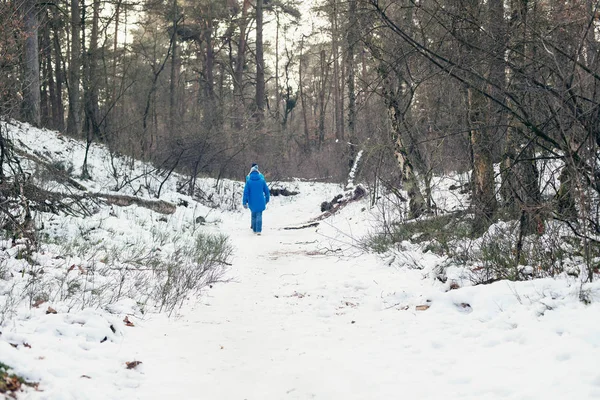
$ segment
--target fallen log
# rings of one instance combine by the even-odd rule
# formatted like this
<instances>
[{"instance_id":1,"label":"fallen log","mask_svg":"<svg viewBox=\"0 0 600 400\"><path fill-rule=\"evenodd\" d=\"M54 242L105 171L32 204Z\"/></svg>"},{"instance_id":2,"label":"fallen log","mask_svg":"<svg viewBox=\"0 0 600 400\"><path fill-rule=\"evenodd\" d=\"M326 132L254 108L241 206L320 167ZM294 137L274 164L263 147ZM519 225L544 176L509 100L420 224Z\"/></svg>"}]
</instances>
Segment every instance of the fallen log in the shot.
<instances>
[{"instance_id":1,"label":"fallen log","mask_svg":"<svg viewBox=\"0 0 600 400\"><path fill-rule=\"evenodd\" d=\"M321 204L321 210L323 213L319 216L313 219L313 221L317 221L325 219L329 217L351 202L357 201L361 199L365 196L367 192L361 185L358 185L352 190L347 191L344 195L340 194L334 197L331 202L326 202L326 201Z\"/></svg>"},{"instance_id":2,"label":"fallen log","mask_svg":"<svg viewBox=\"0 0 600 400\"><path fill-rule=\"evenodd\" d=\"M120 206L129 206L135 204L141 207L147 208L161 214L173 214L176 210L176 205L162 200L154 200L141 198L133 196L113 194L97 193L91 193L87 196L97 198L101 200L104 200L109 204Z\"/></svg>"},{"instance_id":3,"label":"fallen log","mask_svg":"<svg viewBox=\"0 0 600 400\"><path fill-rule=\"evenodd\" d=\"M289 191L288 189L284 188L271 188L270 191L270 195L273 196L292 196L300 194L298 193L300 192L294 191Z\"/></svg>"},{"instance_id":4,"label":"fallen log","mask_svg":"<svg viewBox=\"0 0 600 400\"><path fill-rule=\"evenodd\" d=\"M304 224L299 226L295 226L285 227L282 229L287 230L293 230L304 229L318 226L319 224L319 222L311 222L313 223Z\"/></svg>"},{"instance_id":5,"label":"fallen log","mask_svg":"<svg viewBox=\"0 0 600 400\"><path fill-rule=\"evenodd\" d=\"M92 214L82 202L85 200L94 200L108 204L120 206L129 206L134 204L151 210L161 214L173 214L176 210L176 205L167 201L141 198L133 196L110 193L66 193L50 191L28 182L23 185L23 195L32 203L31 207L40 211L56 213L60 210L64 210L70 213L75 214L91 215ZM15 193L14 189L7 185L0 185L0 196L7 198L12 197Z\"/></svg>"}]
</instances>

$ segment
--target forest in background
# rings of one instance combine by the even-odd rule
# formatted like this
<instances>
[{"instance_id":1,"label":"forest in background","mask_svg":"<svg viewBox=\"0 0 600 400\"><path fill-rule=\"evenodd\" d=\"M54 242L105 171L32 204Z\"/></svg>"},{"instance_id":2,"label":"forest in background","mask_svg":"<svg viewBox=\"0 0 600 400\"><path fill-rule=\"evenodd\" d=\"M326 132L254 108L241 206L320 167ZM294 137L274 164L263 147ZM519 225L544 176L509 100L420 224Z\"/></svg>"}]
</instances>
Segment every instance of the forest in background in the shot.
<instances>
[{"instance_id":1,"label":"forest in background","mask_svg":"<svg viewBox=\"0 0 600 400\"><path fill-rule=\"evenodd\" d=\"M343 181L360 150L364 153L359 170L360 180L408 198L408 218L437 213L430 195L433 175L472 170L470 180L461 188L471 193L469 219L473 234L482 234L497 218L518 221L516 259L519 263L523 236L545 233L547 221L559 221L569 228L590 261L598 246L600 228L598 147L600 136L599 0L315 0L310 12L323 22L305 34L306 17L298 2L269 0L171 1L74 0L70 1L4 0L0 1L0 115L55 130L86 141L106 144L114 154L149 161L166 174L177 169L191 177L182 189L193 195L197 176L242 179L250 163L257 160L271 181L293 177ZM1 164L11 162L8 141L0 131ZM542 187L542 173L558 177L556 188ZM85 161L77 170L82 178L91 178ZM2 176L3 185L12 178Z\"/></svg>"}]
</instances>

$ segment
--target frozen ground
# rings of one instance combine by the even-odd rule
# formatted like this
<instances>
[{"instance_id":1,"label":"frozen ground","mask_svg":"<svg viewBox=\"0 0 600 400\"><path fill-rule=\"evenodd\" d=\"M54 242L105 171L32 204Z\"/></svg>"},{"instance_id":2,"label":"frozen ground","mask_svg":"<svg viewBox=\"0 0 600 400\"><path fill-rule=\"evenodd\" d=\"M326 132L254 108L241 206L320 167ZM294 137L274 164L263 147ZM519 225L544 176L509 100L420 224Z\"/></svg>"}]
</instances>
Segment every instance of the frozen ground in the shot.
<instances>
[{"instance_id":1,"label":"frozen ground","mask_svg":"<svg viewBox=\"0 0 600 400\"><path fill-rule=\"evenodd\" d=\"M153 228L186 232L196 215L205 215L209 223L200 229L229 235L235 252L226 276L228 282L215 284L170 317L156 312L141 313L134 301L126 299L110 307L78 309L67 302L50 302L58 314L46 314L47 304L33 309L24 298L13 316L0 329L0 360L28 379L40 382L38 392L30 389L18 397L34 399L397 399L600 399L600 286L595 283L582 286L578 278L546 279L515 283L503 281L485 286L467 286L451 291L431 277L430 271L444 260L407 244L400 258L411 262L391 262L360 251L353 240L370 231L376 219L366 203L353 203L311 229L285 230L319 216L319 202L330 199L342 189L338 186L294 181L289 188L299 190L299 196L273 198L264 214L264 235L256 237L249 228L250 215L238 209L214 210L198 205L180 208L165 221L150 211L133 206L118 210L106 210L84 221L54 218L53 231L70 238L91 225L113 243L140 243ZM34 130L15 132L25 143L43 143L50 154L60 153L77 165L81 148ZM100 148L93 148L94 190L108 190L111 177L104 172L107 157ZM18 279L18 259L4 258L14 275L0 282L0 305L8 299L9 283ZM53 254L47 253L39 258L54 270L68 267L73 260L54 261ZM164 199L178 201L174 182L166 184ZM593 301L587 306L578 300L583 289ZM136 368L126 369L125 362L142 361ZM126 315L135 326L129 327L122 321Z\"/></svg>"}]
</instances>

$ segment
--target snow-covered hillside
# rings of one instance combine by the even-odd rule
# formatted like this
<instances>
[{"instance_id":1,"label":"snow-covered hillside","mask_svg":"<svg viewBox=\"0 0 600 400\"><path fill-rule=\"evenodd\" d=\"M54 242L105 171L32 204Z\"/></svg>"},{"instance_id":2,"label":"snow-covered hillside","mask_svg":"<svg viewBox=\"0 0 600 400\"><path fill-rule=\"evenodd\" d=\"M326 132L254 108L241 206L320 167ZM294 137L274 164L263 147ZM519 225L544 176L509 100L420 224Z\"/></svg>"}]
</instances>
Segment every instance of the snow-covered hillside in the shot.
<instances>
[{"instance_id":1,"label":"snow-covered hillside","mask_svg":"<svg viewBox=\"0 0 600 400\"><path fill-rule=\"evenodd\" d=\"M600 399L600 284L582 284L578 277L495 283L448 290L448 285L435 279L437 267L448 261L415 244L403 243L390 258L367 253L358 241L376 227L380 210L370 208L367 199L351 203L317 225L302 229L285 229L306 224L320 215L319 205L343 191L340 185L294 181L284 184L299 195L273 197L264 214L263 236L255 236L249 228L250 214L240 207L243 182L200 180L200 189L212 200L200 203L176 190L185 177L156 175L150 166L123 158L112 159L104 147L93 145L89 157L91 181L77 181L93 193L109 193L119 187L119 193L153 199L160 187L160 198L177 206L173 214L161 214L137 205L124 207L86 200L91 216L36 213L36 221L45 244L31 252L22 241L3 240L0 253L0 362L37 387L23 386L17 397L31 399L353 399ZM202 235L226 235L232 252L217 283L202 288L184 301L160 311L160 296L151 279L165 279L147 271L156 263L187 262L183 255ZM23 151L77 173L84 156L85 144L24 125L7 127L14 142ZM457 204L445 189L435 195L439 204ZM35 175L35 163L24 158L22 167ZM58 183L46 183L48 190L63 190ZM580 301L582 290L589 304Z\"/></svg>"}]
</instances>

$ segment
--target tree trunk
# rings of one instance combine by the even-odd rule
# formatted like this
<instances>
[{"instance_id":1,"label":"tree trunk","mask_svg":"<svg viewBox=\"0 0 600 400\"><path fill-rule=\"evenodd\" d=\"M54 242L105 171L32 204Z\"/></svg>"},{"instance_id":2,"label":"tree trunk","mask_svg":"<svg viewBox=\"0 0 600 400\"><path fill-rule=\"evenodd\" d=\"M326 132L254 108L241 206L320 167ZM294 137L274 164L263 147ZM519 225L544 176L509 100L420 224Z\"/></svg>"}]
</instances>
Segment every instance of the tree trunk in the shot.
<instances>
[{"instance_id":1,"label":"tree trunk","mask_svg":"<svg viewBox=\"0 0 600 400\"><path fill-rule=\"evenodd\" d=\"M264 62L263 39L263 0L257 0L256 3L256 100L255 120L260 124L264 118L265 102L265 81Z\"/></svg>"},{"instance_id":2,"label":"tree trunk","mask_svg":"<svg viewBox=\"0 0 600 400\"><path fill-rule=\"evenodd\" d=\"M577 189L576 186L575 181L577 174L574 165L573 160L567 159L565 164L558 179L559 179L560 185L555 197L556 205L556 211L560 218L571 221L576 221L578 216L574 194Z\"/></svg>"},{"instance_id":3,"label":"tree trunk","mask_svg":"<svg viewBox=\"0 0 600 400\"><path fill-rule=\"evenodd\" d=\"M343 101L340 94L340 76L339 53L338 37L339 33L337 7L337 0L331 0L333 7L331 18L332 40L333 72L333 87L334 109L334 126L335 136L337 140L343 140L343 127L344 122L343 119Z\"/></svg>"},{"instance_id":4,"label":"tree trunk","mask_svg":"<svg viewBox=\"0 0 600 400\"><path fill-rule=\"evenodd\" d=\"M54 22L53 25L54 30L53 35L53 43L55 66L54 76L56 77L55 97L51 96L52 104L52 113L56 124L53 128L63 133L65 127L64 112L64 108L62 96L63 88L63 78L64 74L63 69L63 61L60 43L58 28Z\"/></svg>"},{"instance_id":5,"label":"tree trunk","mask_svg":"<svg viewBox=\"0 0 600 400\"><path fill-rule=\"evenodd\" d=\"M469 128L472 157L472 208L475 215L473 229L475 233L480 234L484 232L492 222L497 208L497 199L496 201L492 151L493 141L491 136L492 128L488 125L490 121L490 107L484 94L485 90L483 83L479 88L475 82L467 90L467 120ZM490 75L491 71L485 71L486 64L477 59L477 53L472 49L482 47L486 44L480 33L480 24L478 20L482 19L486 25L489 21L485 19L489 14L481 12L486 10L479 0L471 0L469 4L469 14L475 21L466 21L466 34L469 42L464 46L464 56L467 63L475 69L479 69L478 73L483 76ZM494 60L488 60L487 64L491 66ZM491 0L497 2L502 0Z\"/></svg>"},{"instance_id":6,"label":"tree trunk","mask_svg":"<svg viewBox=\"0 0 600 400\"><path fill-rule=\"evenodd\" d=\"M502 186L501 190L505 207L516 216L520 216L522 234L526 235L544 232L544 226L540 211L541 196L538 182L539 174L535 161L535 143L533 139L529 140L526 134L526 128L521 121L513 117L509 122L505 155L502 167ZM527 47L527 0L512 0L510 4L511 14L511 21L510 31L513 51L509 54L509 61L520 70L513 71L511 86L513 92L522 92L526 85L524 74L527 54L531 52ZM516 110L516 105L509 103Z\"/></svg>"},{"instance_id":7,"label":"tree trunk","mask_svg":"<svg viewBox=\"0 0 600 400\"><path fill-rule=\"evenodd\" d=\"M310 136L309 131L308 118L307 114L308 112L305 100L305 96L303 88L303 78L304 64L308 64L308 58L305 58L303 53L304 49L304 35L301 40L300 48L299 63L299 68L298 72L299 76L299 82L298 87L300 100L302 109L303 125L304 129L305 151L308 151L310 147Z\"/></svg>"},{"instance_id":8,"label":"tree trunk","mask_svg":"<svg viewBox=\"0 0 600 400\"><path fill-rule=\"evenodd\" d=\"M497 206L491 146L492 142L489 136L490 129L486 125L486 116L484 112L486 100L482 94L471 88L468 91L468 117L473 158L472 163L472 182L473 186L472 193L472 205L475 214L474 231L481 234L492 222Z\"/></svg>"},{"instance_id":9,"label":"tree trunk","mask_svg":"<svg viewBox=\"0 0 600 400\"><path fill-rule=\"evenodd\" d=\"M348 100L348 125L349 145L348 152L349 156L348 163L348 169L352 168L356 154L356 146L358 145L356 135L356 104L355 81L355 51L358 39L358 30L357 7L356 0L348 0L348 13L349 23L347 37L347 45L346 66L347 76Z\"/></svg>"},{"instance_id":10,"label":"tree trunk","mask_svg":"<svg viewBox=\"0 0 600 400\"><path fill-rule=\"evenodd\" d=\"M222 124L222 108L217 106L217 100L215 97L214 69L215 61L215 55L213 47L214 22L211 5L209 4L210 11L207 14L205 33L204 37L205 41L205 50L206 48L204 71L205 69L205 82L203 90L208 103L203 116L209 130L218 129Z\"/></svg>"},{"instance_id":11,"label":"tree trunk","mask_svg":"<svg viewBox=\"0 0 600 400\"><path fill-rule=\"evenodd\" d=\"M41 122L42 126L54 129L54 123L52 115L52 99L55 95L55 89L52 65L52 49L50 37L50 26L48 13L46 12L40 17L43 18L41 37L41 56L42 60L41 65L41 76L43 76L40 89L41 93Z\"/></svg>"},{"instance_id":12,"label":"tree trunk","mask_svg":"<svg viewBox=\"0 0 600 400\"><path fill-rule=\"evenodd\" d=\"M214 106L215 95L214 90L214 67L215 57L213 47L213 32L214 34L213 18L210 14L207 21L205 36L206 45L205 66L205 73L206 77L205 90L206 96L210 102L211 106Z\"/></svg>"},{"instance_id":13,"label":"tree trunk","mask_svg":"<svg viewBox=\"0 0 600 400\"><path fill-rule=\"evenodd\" d=\"M81 53L81 36L80 31L81 25L81 17L80 13L79 0L71 0L71 42L69 72L68 88L69 106L67 126L67 130L70 135L77 137L82 133L81 123L80 76L81 78L80 69L81 65L80 61Z\"/></svg>"},{"instance_id":14,"label":"tree trunk","mask_svg":"<svg viewBox=\"0 0 600 400\"><path fill-rule=\"evenodd\" d=\"M38 31L39 27L38 16L38 4L37 0L27 0L25 3L25 11L24 22L26 35L24 56L25 60L24 82L23 91L24 95L23 104L23 115L25 120L31 124L39 127L41 124L41 110L40 77L39 54Z\"/></svg>"},{"instance_id":15,"label":"tree trunk","mask_svg":"<svg viewBox=\"0 0 600 400\"><path fill-rule=\"evenodd\" d=\"M176 111L177 107L177 93L179 70L179 65L178 44L177 35L179 16L179 10L177 0L173 0L172 5L172 19L173 39L171 43L172 48L171 55L171 63L169 93L169 123L172 129L177 121Z\"/></svg>"},{"instance_id":16,"label":"tree trunk","mask_svg":"<svg viewBox=\"0 0 600 400\"><path fill-rule=\"evenodd\" d=\"M98 93L99 87L99 79L98 66L100 62L99 51L98 46L99 34L100 0L93 0L92 17L92 27L89 46L89 50L87 53L88 66L87 64L87 82L86 89L87 93L86 106L86 116L93 138L100 138L101 134L100 125L99 107L98 102L99 97Z\"/></svg>"},{"instance_id":17,"label":"tree trunk","mask_svg":"<svg viewBox=\"0 0 600 400\"><path fill-rule=\"evenodd\" d=\"M234 80L233 84L234 88L234 108L233 113L234 125L236 129L241 129L245 114L245 110L243 94L243 74L245 61L246 45L246 32L248 21L248 9L250 5L250 0L243 0L242 12L239 24L240 33L238 43L238 49L235 63L234 76Z\"/></svg>"},{"instance_id":18,"label":"tree trunk","mask_svg":"<svg viewBox=\"0 0 600 400\"><path fill-rule=\"evenodd\" d=\"M279 78L279 48L280 18L279 13L280 12L276 11L276 19L275 54L275 106L275 118L278 123L278 127L282 127L279 123L281 120L281 92Z\"/></svg>"},{"instance_id":19,"label":"tree trunk","mask_svg":"<svg viewBox=\"0 0 600 400\"><path fill-rule=\"evenodd\" d=\"M326 88L328 87L329 75L329 66L326 58L326 54L324 48L320 52L320 77L318 89L319 89L318 96L318 128L317 126L319 148L321 147L325 139L325 128L326 106Z\"/></svg>"},{"instance_id":20,"label":"tree trunk","mask_svg":"<svg viewBox=\"0 0 600 400\"><path fill-rule=\"evenodd\" d=\"M426 203L419 186L418 180L402 139L401 130L402 122L402 112L396 99L389 92L385 99L388 107L388 112L392 127L391 132L394 145L394 154L400 169L402 178L403 186L407 193L409 198L409 218L416 218L422 215L426 210Z\"/></svg>"}]
</instances>

